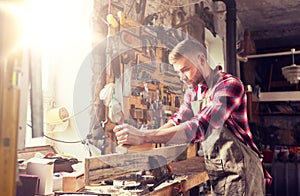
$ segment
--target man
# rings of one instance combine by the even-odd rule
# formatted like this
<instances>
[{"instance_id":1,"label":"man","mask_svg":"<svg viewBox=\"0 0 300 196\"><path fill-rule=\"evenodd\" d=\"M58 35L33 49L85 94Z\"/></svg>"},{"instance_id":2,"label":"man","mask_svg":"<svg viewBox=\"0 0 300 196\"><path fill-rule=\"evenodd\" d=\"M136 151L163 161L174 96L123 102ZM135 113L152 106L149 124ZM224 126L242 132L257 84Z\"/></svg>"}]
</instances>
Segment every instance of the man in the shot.
<instances>
[{"instance_id":1,"label":"man","mask_svg":"<svg viewBox=\"0 0 300 196\"><path fill-rule=\"evenodd\" d=\"M173 66L175 71L179 74L182 81L188 86L179 109L166 124L158 129L145 131L141 131L131 126L125 124L114 127L114 130L119 144L130 144L135 145L150 142L156 143L181 142L187 141L196 142L200 141L203 148L206 168L210 179L213 195L264 195L264 174L260 158L260 153L253 141L252 135L249 128L247 116L246 96L243 85L239 79L229 74L222 72L218 69L212 69L207 61L207 56L205 47L196 41L190 40L184 40L177 45L169 55L169 61Z\"/></svg>"}]
</instances>

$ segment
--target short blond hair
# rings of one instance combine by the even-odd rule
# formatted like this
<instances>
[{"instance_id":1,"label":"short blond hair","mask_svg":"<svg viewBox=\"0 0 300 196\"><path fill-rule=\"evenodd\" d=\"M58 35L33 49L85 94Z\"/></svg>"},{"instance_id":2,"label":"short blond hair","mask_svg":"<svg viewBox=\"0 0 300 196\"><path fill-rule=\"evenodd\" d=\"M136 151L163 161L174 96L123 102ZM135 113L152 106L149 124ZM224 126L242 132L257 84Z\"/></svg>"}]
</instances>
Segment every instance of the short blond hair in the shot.
<instances>
[{"instance_id":1,"label":"short blond hair","mask_svg":"<svg viewBox=\"0 0 300 196\"><path fill-rule=\"evenodd\" d=\"M191 39L187 39L178 43L172 50L169 54L168 59L170 64L174 64L177 60L183 57L189 58L192 55L198 53L196 52L200 52L204 54L207 59L207 52L205 46L199 42L195 40Z\"/></svg>"}]
</instances>

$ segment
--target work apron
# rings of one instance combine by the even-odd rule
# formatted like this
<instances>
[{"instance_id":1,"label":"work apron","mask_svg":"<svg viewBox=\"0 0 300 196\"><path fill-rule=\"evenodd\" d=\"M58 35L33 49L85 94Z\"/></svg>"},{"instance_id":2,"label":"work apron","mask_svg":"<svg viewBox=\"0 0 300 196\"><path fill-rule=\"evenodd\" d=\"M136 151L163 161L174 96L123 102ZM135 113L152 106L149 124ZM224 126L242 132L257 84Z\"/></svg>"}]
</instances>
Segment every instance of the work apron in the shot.
<instances>
[{"instance_id":1,"label":"work apron","mask_svg":"<svg viewBox=\"0 0 300 196\"><path fill-rule=\"evenodd\" d=\"M261 196L265 195L264 176L261 161L257 153L243 143L224 125L221 129L209 131L207 131L204 141L200 143L204 153L205 166L207 171L211 185L212 195L249 196ZM205 98L201 100L192 102L192 107L194 114L197 114L205 105L209 103L209 92Z\"/></svg>"}]
</instances>

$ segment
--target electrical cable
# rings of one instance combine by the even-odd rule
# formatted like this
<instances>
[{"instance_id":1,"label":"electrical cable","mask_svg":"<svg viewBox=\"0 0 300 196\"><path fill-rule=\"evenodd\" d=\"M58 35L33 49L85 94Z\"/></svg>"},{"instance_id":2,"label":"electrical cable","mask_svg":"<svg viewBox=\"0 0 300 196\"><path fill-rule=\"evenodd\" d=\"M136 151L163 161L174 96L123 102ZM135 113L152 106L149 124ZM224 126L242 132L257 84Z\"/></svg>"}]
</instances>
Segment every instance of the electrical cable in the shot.
<instances>
[{"instance_id":1,"label":"electrical cable","mask_svg":"<svg viewBox=\"0 0 300 196\"><path fill-rule=\"evenodd\" d=\"M84 143L84 140L73 141L69 141L59 140L48 136L44 134L43 136L47 138L48 139L52 140L56 142L67 143Z\"/></svg>"},{"instance_id":2,"label":"electrical cable","mask_svg":"<svg viewBox=\"0 0 300 196\"><path fill-rule=\"evenodd\" d=\"M69 141L59 140L48 136L44 134L43 135L43 136L49 139L57 142L66 143L84 143L84 140L73 141ZM27 127L28 126L32 128L32 125L31 125L27 123Z\"/></svg>"}]
</instances>

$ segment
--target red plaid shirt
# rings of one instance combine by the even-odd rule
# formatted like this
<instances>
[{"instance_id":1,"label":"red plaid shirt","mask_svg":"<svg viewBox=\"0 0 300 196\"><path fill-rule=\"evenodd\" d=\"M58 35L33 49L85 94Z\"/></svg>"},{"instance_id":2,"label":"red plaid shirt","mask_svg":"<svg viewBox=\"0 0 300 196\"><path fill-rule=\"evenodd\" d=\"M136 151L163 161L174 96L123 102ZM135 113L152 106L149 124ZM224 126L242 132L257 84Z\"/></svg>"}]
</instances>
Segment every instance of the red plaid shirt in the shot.
<instances>
[{"instance_id":1,"label":"red plaid shirt","mask_svg":"<svg viewBox=\"0 0 300 196\"><path fill-rule=\"evenodd\" d=\"M204 139L207 130L220 128L224 125L241 141L252 149L262 158L262 155L253 140L253 137L249 127L247 113L247 97L242 82L237 78L229 74L216 70L213 71L209 96L210 101L204 108L194 115L194 114L191 108L191 102L197 99L198 88L201 88L201 96L205 98L208 91L208 87L206 83L200 84L193 89L188 89L185 94L179 109L176 113L173 114L169 122L177 125L181 124L186 132L187 136L194 142L200 141ZM264 167L265 182L270 185L273 179Z\"/></svg>"},{"instance_id":2,"label":"red plaid shirt","mask_svg":"<svg viewBox=\"0 0 300 196\"><path fill-rule=\"evenodd\" d=\"M229 74L214 69L212 76L213 78L210 90L209 103L195 115L194 114L191 108L191 102L197 99L197 94L198 88L201 88L201 96L205 98L208 91L207 83L200 84L193 89L188 89L184 95L182 102L178 111L172 115L170 122L177 125L181 124L186 132L188 138L195 142L202 141L208 129L214 129L221 128L225 124L232 133L245 144L250 147L261 156L262 155L253 141L253 137L249 127L247 115L247 99L242 82L237 78Z\"/></svg>"}]
</instances>

